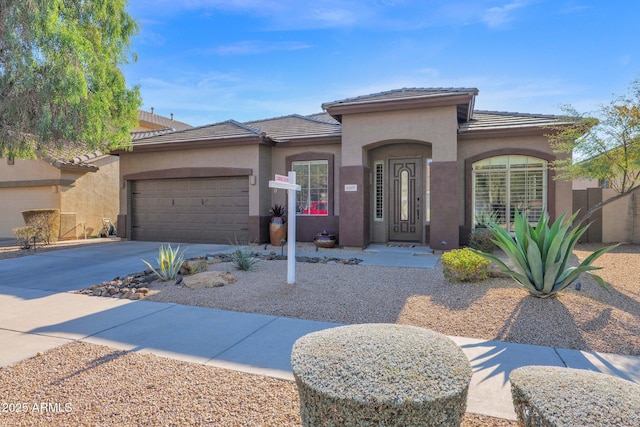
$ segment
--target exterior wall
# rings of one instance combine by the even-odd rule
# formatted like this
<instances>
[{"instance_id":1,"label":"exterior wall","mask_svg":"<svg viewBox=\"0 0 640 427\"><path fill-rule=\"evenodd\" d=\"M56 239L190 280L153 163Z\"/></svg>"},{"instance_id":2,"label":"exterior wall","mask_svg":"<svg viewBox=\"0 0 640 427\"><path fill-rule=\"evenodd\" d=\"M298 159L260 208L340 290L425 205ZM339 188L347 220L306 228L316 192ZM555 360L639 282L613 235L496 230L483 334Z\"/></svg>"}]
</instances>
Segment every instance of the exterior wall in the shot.
<instances>
[{"instance_id":1,"label":"exterior wall","mask_svg":"<svg viewBox=\"0 0 640 427\"><path fill-rule=\"evenodd\" d=\"M14 165L8 165L6 159L0 159L0 183L13 182L33 181L40 180L49 180L60 179L60 172L57 168L42 160L28 159L14 159Z\"/></svg>"},{"instance_id":2,"label":"exterior wall","mask_svg":"<svg viewBox=\"0 0 640 427\"><path fill-rule=\"evenodd\" d=\"M13 165L7 164L7 159L0 159L0 238L14 238L13 228L25 226L21 211L31 209L60 208L60 197L56 185L61 183L60 170L41 160L15 159Z\"/></svg>"},{"instance_id":3,"label":"exterior wall","mask_svg":"<svg viewBox=\"0 0 640 427\"><path fill-rule=\"evenodd\" d=\"M21 227L25 225L21 212L30 209L60 209L60 200L59 193L53 191L55 187L49 186L42 186L11 188L0 188L0 229L0 238L16 238L12 230L17 227Z\"/></svg>"},{"instance_id":4,"label":"exterior wall","mask_svg":"<svg viewBox=\"0 0 640 427\"><path fill-rule=\"evenodd\" d=\"M60 186L61 200L61 214L63 218L68 217L67 226L61 228L61 239L68 239L83 238L97 235L102 227L102 218L108 218L115 224L119 208L119 161L117 156L105 156L91 163L99 167L99 171L79 174L69 171L65 171L63 176L75 179L75 184L71 186Z\"/></svg>"},{"instance_id":5,"label":"exterior wall","mask_svg":"<svg viewBox=\"0 0 640 427\"><path fill-rule=\"evenodd\" d=\"M434 108L382 112L376 113L347 115L343 116L342 141L342 166L361 165L366 165L366 153L364 149L370 149L392 140L420 141L427 142L433 146L433 161L455 161L457 157L457 114L455 106Z\"/></svg>"},{"instance_id":6,"label":"exterior wall","mask_svg":"<svg viewBox=\"0 0 640 427\"><path fill-rule=\"evenodd\" d=\"M575 190L582 190L590 188L599 188L600 186L599 181L596 179L576 179L572 181L572 189Z\"/></svg>"},{"instance_id":7,"label":"exterior wall","mask_svg":"<svg viewBox=\"0 0 640 427\"><path fill-rule=\"evenodd\" d=\"M606 205L602 209L602 242L607 243L623 242L628 243L640 243L640 191L635 191L628 195ZM602 199L605 200L618 194L613 189L603 189Z\"/></svg>"}]
</instances>

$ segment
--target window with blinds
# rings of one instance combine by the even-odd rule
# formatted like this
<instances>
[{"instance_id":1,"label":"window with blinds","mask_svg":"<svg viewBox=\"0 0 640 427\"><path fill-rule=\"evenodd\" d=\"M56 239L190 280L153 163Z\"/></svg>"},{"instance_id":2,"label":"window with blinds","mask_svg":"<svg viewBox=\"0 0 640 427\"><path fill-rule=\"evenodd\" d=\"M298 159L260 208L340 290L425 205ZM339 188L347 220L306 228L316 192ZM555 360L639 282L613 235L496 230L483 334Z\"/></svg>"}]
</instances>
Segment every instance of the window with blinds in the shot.
<instances>
[{"instance_id":1,"label":"window with blinds","mask_svg":"<svg viewBox=\"0 0 640 427\"><path fill-rule=\"evenodd\" d=\"M384 193L384 170L382 160L375 163L375 204L374 220L378 221L382 221L384 218L384 201L383 197Z\"/></svg>"},{"instance_id":2,"label":"window with blinds","mask_svg":"<svg viewBox=\"0 0 640 427\"><path fill-rule=\"evenodd\" d=\"M512 231L515 212L523 212L531 223L535 223L546 209L547 177L547 161L532 157L531 156L499 156L483 160L473 164L473 203L474 227L492 221L497 223Z\"/></svg>"}]
</instances>

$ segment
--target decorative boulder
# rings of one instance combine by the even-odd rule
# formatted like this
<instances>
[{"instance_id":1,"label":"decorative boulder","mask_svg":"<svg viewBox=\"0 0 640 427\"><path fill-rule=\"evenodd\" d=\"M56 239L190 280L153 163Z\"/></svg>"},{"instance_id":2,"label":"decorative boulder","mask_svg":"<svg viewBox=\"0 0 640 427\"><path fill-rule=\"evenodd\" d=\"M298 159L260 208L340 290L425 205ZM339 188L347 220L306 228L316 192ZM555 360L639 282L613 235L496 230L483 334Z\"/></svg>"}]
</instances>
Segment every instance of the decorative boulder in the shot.
<instances>
[{"instance_id":1,"label":"decorative boulder","mask_svg":"<svg viewBox=\"0 0 640 427\"><path fill-rule=\"evenodd\" d=\"M232 273L226 272L211 271L209 272L204 272L189 276L184 276L181 285L191 289L199 289L216 287L220 287L228 284L235 283L236 279Z\"/></svg>"},{"instance_id":2,"label":"decorative boulder","mask_svg":"<svg viewBox=\"0 0 640 427\"><path fill-rule=\"evenodd\" d=\"M553 427L560 426L640 426L640 385L606 374L583 370L559 367L537 366L527 366L513 370L510 375L511 389L515 410L521 425Z\"/></svg>"},{"instance_id":3,"label":"decorative boulder","mask_svg":"<svg viewBox=\"0 0 640 427\"><path fill-rule=\"evenodd\" d=\"M292 351L291 362L299 393L303 426L425 426L430 425L459 426L466 408L467 393L472 373L470 363L460 348L447 336L425 329L412 326L389 324L365 324L333 328L305 335L296 341Z\"/></svg>"}]
</instances>

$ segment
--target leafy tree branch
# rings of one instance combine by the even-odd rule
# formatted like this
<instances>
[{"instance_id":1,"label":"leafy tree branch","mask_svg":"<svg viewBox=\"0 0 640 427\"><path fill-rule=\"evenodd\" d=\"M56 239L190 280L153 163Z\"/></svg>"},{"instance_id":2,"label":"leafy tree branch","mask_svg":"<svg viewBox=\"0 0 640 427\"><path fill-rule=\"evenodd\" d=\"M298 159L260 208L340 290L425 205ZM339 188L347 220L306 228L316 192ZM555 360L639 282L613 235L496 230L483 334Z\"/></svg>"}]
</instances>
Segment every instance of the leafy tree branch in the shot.
<instances>
[{"instance_id":1,"label":"leafy tree branch","mask_svg":"<svg viewBox=\"0 0 640 427\"><path fill-rule=\"evenodd\" d=\"M569 121L573 121L570 125L550 127L551 132L547 136L555 153L559 155L552 165L556 173L556 178L571 181L579 178L588 179L595 179L606 182L618 194L592 207L578 220L579 224L605 205L626 196L640 187L640 79L631 83L627 94L613 98L608 104L600 106L597 111L589 114L581 113L571 106L563 107Z\"/></svg>"},{"instance_id":2,"label":"leafy tree branch","mask_svg":"<svg viewBox=\"0 0 640 427\"><path fill-rule=\"evenodd\" d=\"M138 26L134 19L126 13L127 0L0 0L0 157L33 157L36 152L45 148L54 149L72 141L79 149L88 151L126 148L130 143L130 130L137 125L137 112L141 101L138 87L127 88L124 76L119 67L136 58L129 51L130 39L137 34Z\"/></svg>"}]
</instances>

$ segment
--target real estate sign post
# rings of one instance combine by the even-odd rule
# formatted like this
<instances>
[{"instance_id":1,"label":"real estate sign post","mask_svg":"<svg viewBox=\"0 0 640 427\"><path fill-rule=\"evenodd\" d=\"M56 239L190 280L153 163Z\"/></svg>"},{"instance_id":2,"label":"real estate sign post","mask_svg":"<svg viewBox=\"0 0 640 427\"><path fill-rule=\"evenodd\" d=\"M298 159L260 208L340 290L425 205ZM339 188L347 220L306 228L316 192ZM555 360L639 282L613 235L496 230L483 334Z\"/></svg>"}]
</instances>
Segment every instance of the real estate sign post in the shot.
<instances>
[{"instance_id":1,"label":"real estate sign post","mask_svg":"<svg viewBox=\"0 0 640 427\"><path fill-rule=\"evenodd\" d=\"M288 198L288 204L287 221L288 225L287 232L287 284L295 284L295 267L296 257L295 253L296 239L296 191L301 191L301 186L296 184L296 172L290 171L286 177L282 175L275 175L275 179L269 182L269 188L283 189L287 190Z\"/></svg>"}]
</instances>

